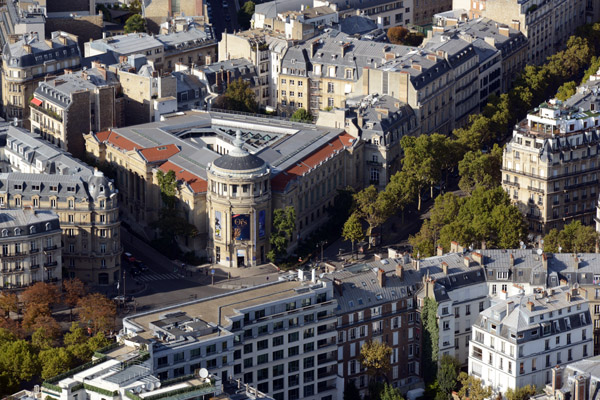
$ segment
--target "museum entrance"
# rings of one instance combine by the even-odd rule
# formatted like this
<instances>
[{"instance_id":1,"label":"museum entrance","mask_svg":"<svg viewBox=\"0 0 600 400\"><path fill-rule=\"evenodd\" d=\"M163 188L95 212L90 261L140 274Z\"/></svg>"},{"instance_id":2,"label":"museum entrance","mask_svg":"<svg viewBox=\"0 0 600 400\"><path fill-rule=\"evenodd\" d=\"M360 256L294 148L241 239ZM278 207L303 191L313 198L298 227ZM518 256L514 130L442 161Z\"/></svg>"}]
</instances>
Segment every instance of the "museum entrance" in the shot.
<instances>
[{"instance_id":1,"label":"museum entrance","mask_svg":"<svg viewBox=\"0 0 600 400\"><path fill-rule=\"evenodd\" d=\"M245 261L246 257L246 252L247 251L238 249L236 250L237 262L237 266L238 268L247 266L246 265Z\"/></svg>"}]
</instances>

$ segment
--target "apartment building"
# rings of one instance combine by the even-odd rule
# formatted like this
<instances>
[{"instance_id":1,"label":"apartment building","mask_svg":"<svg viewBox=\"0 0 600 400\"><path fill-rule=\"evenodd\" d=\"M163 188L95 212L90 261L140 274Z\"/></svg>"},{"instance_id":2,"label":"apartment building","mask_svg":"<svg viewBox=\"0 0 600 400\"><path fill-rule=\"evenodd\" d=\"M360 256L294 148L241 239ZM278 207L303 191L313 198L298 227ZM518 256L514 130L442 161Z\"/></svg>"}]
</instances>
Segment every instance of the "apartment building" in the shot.
<instances>
[{"instance_id":1,"label":"apartment building","mask_svg":"<svg viewBox=\"0 0 600 400\"><path fill-rule=\"evenodd\" d=\"M260 391L277 400L318 399L329 400L334 398L336 391L336 377L330 373L337 363L336 300L333 294L333 282L317 280L306 281L302 275L296 281L291 274L289 279L257 286L133 316L124 319L123 335L126 340L147 341L150 358L151 372L160 379L184 376L199 368L205 368L224 380L230 377L254 386Z\"/></svg>"},{"instance_id":2,"label":"apartment building","mask_svg":"<svg viewBox=\"0 0 600 400\"><path fill-rule=\"evenodd\" d=\"M574 399L578 399L593 398L596 392L597 383L600 379L600 376L597 371L599 361L600 357L592 357L577 362L571 363L565 366L556 366L552 368L552 374L551 383L544 388L543 392L531 398L538 400L557 400L567 397Z\"/></svg>"},{"instance_id":3,"label":"apartment building","mask_svg":"<svg viewBox=\"0 0 600 400\"><path fill-rule=\"evenodd\" d=\"M491 386L495 392L505 393L508 388L516 389L530 384L540 388L552 381L552 367L575 362L592 355L592 328L588 303L577 287L559 286L547 290L541 289L530 295L520 294L496 303L481 313L473 325L472 339L469 350L469 374L479 377L485 385Z\"/></svg>"},{"instance_id":4,"label":"apartment building","mask_svg":"<svg viewBox=\"0 0 600 400\"><path fill-rule=\"evenodd\" d=\"M37 210L30 208L15 210L4 209L0 211L0 245L2 249L2 264L0 272L0 287L4 290L21 289L38 282L60 282L62 277L61 240L61 230L58 217L54 212Z\"/></svg>"},{"instance_id":5,"label":"apartment building","mask_svg":"<svg viewBox=\"0 0 600 400\"><path fill-rule=\"evenodd\" d=\"M15 119L20 120L25 128L29 130L29 100L40 82L49 74L61 73L65 69L77 69L80 65L80 54L76 37L64 32L53 32L50 39L43 40L36 33L23 35L23 38L13 43L5 43L2 53L2 90L3 116L7 119Z\"/></svg>"},{"instance_id":6,"label":"apartment building","mask_svg":"<svg viewBox=\"0 0 600 400\"><path fill-rule=\"evenodd\" d=\"M371 340L381 341L392 348L391 367L387 374L386 379L389 384L405 392L420 382L421 326L416 306L415 294L422 284L420 274L411 267L406 267L391 257L383 260L365 264L357 264L346 268L331 275L334 285L334 294L337 301L338 363L337 369L332 367L331 372L339 377L341 382L338 386L337 398L343 397L343 389L346 384L354 384L363 395L368 391L369 378L359 361L362 345Z\"/></svg>"},{"instance_id":7,"label":"apartment building","mask_svg":"<svg viewBox=\"0 0 600 400\"><path fill-rule=\"evenodd\" d=\"M76 73L68 71L64 74L52 79L39 83L30 102L30 117L31 131L41 136L58 147L80 158L85 154L83 134L92 131L96 132L123 124L123 109L124 103L122 98L118 98L121 92L119 83L115 74L98 65L94 68Z\"/></svg>"},{"instance_id":8,"label":"apartment building","mask_svg":"<svg viewBox=\"0 0 600 400\"><path fill-rule=\"evenodd\" d=\"M481 254L477 252L465 253L454 242L452 252L445 255L440 255L421 260L404 257L404 264L411 262L416 270L423 278L423 287L417 294L418 306L420 310L426 297L436 301L438 307L437 311L439 334L439 355L449 355L457 358L463 366L467 364L472 327L478 315L489 306L485 274L485 270L481 261Z\"/></svg>"},{"instance_id":9,"label":"apartment building","mask_svg":"<svg viewBox=\"0 0 600 400\"><path fill-rule=\"evenodd\" d=\"M573 35L578 27L586 23L586 14L587 0L555 0L551 1L533 0L480 0L476 1L464 0L453 0L452 9L465 9L471 18L485 17L520 31L528 38L528 48L527 63L540 65L545 62L546 58L563 48L566 44L569 37Z\"/></svg>"},{"instance_id":10,"label":"apartment building","mask_svg":"<svg viewBox=\"0 0 600 400\"><path fill-rule=\"evenodd\" d=\"M62 240L55 244L57 249L63 249L61 257L65 275L71 278L76 277L92 285L105 285L114 284L120 278L120 256L121 252L120 231L120 221L116 191L112 181L108 180L101 172L93 170L87 165L48 143L39 136L7 124L0 129L0 141L3 145L1 150L0 197L0 208L17 209L32 208L36 210L48 210L57 214L62 228Z\"/></svg>"},{"instance_id":11,"label":"apartment building","mask_svg":"<svg viewBox=\"0 0 600 400\"><path fill-rule=\"evenodd\" d=\"M480 104L485 104L489 95L507 92L512 86L513 82L526 65L528 46L528 40L520 31L494 21L488 18L477 18L469 19L465 10L455 10L435 15L433 30L427 35L448 34L456 33L462 39L473 44L479 54L480 68Z\"/></svg>"},{"instance_id":12,"label":"apartment building","mask_svg":"<svg viewBox=\"0 0 600 400\"><path fill-rule=\"evenodd\" d=\"M122 35L117 35L106 38L91 41L84 43L84 53L86 58L110 53L117 59L137 54L145 56L147 60L156 70L168 72L174 70L175 63L183 63L189 65L195 64L202 65L212 63L216 58L217 44L212 32L212 28L205 26L203 30L192 26L189 30L154 36L143 33L133 33Z\"/></svg>"},{"instance_id":13,"label":"apartment building","mask_svg":"<svg viewBox=\"0 0 600 400\"><path fill-rule=\"evenodd\" d=\"M453 9L452 0L413 0L413 19L412 24L420 26L426 26L431 25L434 15L440 13L448 11Z\"/></svg>"},{"instance_id":14,"label":"apartment building","mask_svg":"<svg viewBox=\"0 0 600 400\"><path fill-rule=\"evenodd\" d=\"M259 99L261 103L268 103L268 106L273 108L277 106L278 90L278 86L281 60L288 46L288 42L283 34L267 29L253 29L240 32L234 34L224 33L219 44L219 62L243 58L249 61L255 66L259 76L260 86L268 86L268 94L261 91Z\"/></svg>"},{"instance_id":15,"label":"apartment building","mask_svg":"<svg viewBox=\"0 0 600 400\"><path fill-rule=\"evenodd\" d=\"M150 0L142 2L142 15L148 22L148 30L155 33L159 31L160 25L174 17L191 17L206 16L205 3L198 1L182 1L160 0Z\"/></svg>"},{"instance_id":16,"label":"apartment building","mask_svg":"<svg viewBox=\"0 0 600 400\"><path fill-rule=\"evenodd\" d=\"M37 1L33 0L27 1L23 0L16 2L5 2L2 6L2 13L0 13L0 20L3 22L0 25L0 44L3 48L5 44L19 39L24 34L35 33L42 36L45 36L45 25L46 15L45 7L40 5Z\"/></svg>"},{"instance_id":17,"label":"apartment building","mask_svg":"<svg viewBox=\"0 0 600 400\"><path fill-rule=\"evenodd\" d=\"M362 142L338 129L228 113L194 111L163 116L159 122L85 135L87 153L100 166L104 165L116 171L115 183L121 203L121 216L140 234L153 239L157 233L150 223L157 220L162 206L156 173L159 169L164 172L174 170L181 186L177 208L190 224L194 224L200 234L189 238L179 238L180 248L215 260L217 249L211 245L220 242L221 226L217 229L215 213L210 214L208 198L215 199L220 196L240 197L239 207L254 208L254 192L244 192L244 186L237 181L247 174L252 175L258 163L231 164L225 160L236 148L237 130L241 131L244 150L271 166L271 171L264 194L271 191L271 207L265 211L264 218L259 214L253 215L250 227L270 220L273 210L291 205L295 207L297 215L296 231L290 241L290 248L294 248L300 240L325 223L326 208L332 205L338 189L350 186L360 187L363 170L354 167L354 162L362 163ZM241 239L235 242L245 254L237 255L236 247L229 247L233 255L220 257L221 265L242 266L238 262L243 260L244 265L254 265L260 262L260 249L255 259L246 246L257 244L247 239ZM221 185L208 185L210 169L220 167L222 157L224 170L234 168L235 172L216 179ZM224 220L220 222L224 230L232 221Z\"/></svg>"},{"instance_id":18,"label":"apartment building","mask_svg":"<svg viewBox=\"0 0 600 400\"><path fill-rule=\"evenodd\" d=\"M401 169L402 150L399 143L403 136L415 134L418 128L415 115L411 107L387 95L381 96L374 94L368 96L347 100L347 110L320 111L316 122L318 126L344 127L347 133L362 140L364 144L363 187L374 185L379 189L383 190L394 174Z\"/></svg>"},{"instance_id":19,"label":"apartment building","mask_svg":"<svg viewBox=\"0 0 600 400\"><path fill-rule=\"evenodd\" d=\"M248 83L255 94L255 99L261 108L266 108L270 102L270 92L268 82L264 79L261 80L260 74L256 66L245 58L240 58L216 62L209 65L201 66L197 66L190 68L180 64L176 65L176 71L186 75L196 77L201 85L201 91L202 105L209 108L217 97L225 93L229 84L240 79Z\"/></svg>"},{"instance_id":20,"label":"apartment building","mask_svg":"<svg viewBox=\"0 0 600 400\"><path fill-rule=\"evenodd\" d=\"M530 232L546 233L553 228L560 228L576 219L587 225L594 224L598 184L596 155L599 138L597 129L600 115L598 111L598 87L600 83L595 77L577 89L577 93L564 102L554 99L542 104L527 115L526 119L520 122L513 131L513 137L504 149L502 171L503 178L502 184L514 203L527 217Z\"/></svg>"},{"instance_id":21,"label":"apartment building","mask_svg":"<svg viewBox=\"0 0 600 400\"><path fill-rule=\"evenodd\" d=\"M109 65L108 70L116 74L122 91L123 99L123 125L132 125L152 122L160 118L159 108L158 104L165 101L169 104L169 110L174 112L177 108L177 84L176 77L170 74L161 74L147 61L146 56L136 55L121 58L120 64Z\"/></svg>"},{"instance_id":22,"label":"apartment building","mask_svg":"<svg viewBox=\"0 0 600 400\"><path fill-rule=\"evenodd\" d=\"M458 71L454 71L447 60L458 55L441 49L435 53L427 50L360 40L344 35L337 31L330 31L306 43L289 48L282 59L279 80L278 108L283 115L291 115L297 108L306 107L315 115L320 110L335 108L346 108L346 97L365 96L372 93L391 96L408 105L414 110L420 128L419 133L449 133L455 126L454 116L456 112L455 93L459 87L455 87L455 76L460 78ZM462 52L473 53L472 46L466 44ZM471 64L476 64L476 56L468 63L471 71Z\"/></svg>"}]
</instances>

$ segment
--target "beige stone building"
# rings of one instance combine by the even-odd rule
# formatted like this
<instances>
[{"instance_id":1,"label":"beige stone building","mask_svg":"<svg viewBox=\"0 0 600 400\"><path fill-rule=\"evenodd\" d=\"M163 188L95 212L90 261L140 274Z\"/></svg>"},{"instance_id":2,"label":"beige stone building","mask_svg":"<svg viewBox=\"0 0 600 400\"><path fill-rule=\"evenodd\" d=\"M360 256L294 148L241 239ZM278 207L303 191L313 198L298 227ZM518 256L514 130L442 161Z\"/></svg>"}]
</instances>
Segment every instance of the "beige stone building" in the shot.
<instances>
[{"instance_id":1,"label":"beige stone building","mask_svg":"<svg viewBox=\"0 0 600 400\"><path fill-rule=\"evenodd\" d=\"M539 65L545 62L546 58L565 46L569 37L575 33L576 28L586 23L586 12L587 0L555 0L551 1L533 0L478 0L474 1L468 0L453 0L453 9L465 9L471 18L485 17L509 26L514 29L519 30L528 38L528 54L527 63Z\"/></svg>"},{"instance_id":2,"label":"beige stone building","mask_svg":"<svg viewBox=\"0 0 600 400\"><path fill-rule=\"evenodd\" d=\"M80 158L84 156L85 150L83 134L92 131L96 132L123 124L123 101L120 86L115 74L98 65L96 68L88 69L79 73L68 72L51 80L40 82L30 102L30 115L31 131L40 135L48 141Z\"/></svg>"},{"instance_id":3,"label":"beige stone building","mask_svg":"<svg viewBox=\"0 0 600 400\"><path fill-rule=\"evenodd\" d=\"M62 249L63 276L71 278L76 277L87 283L94 285L107 285L116 283L120 276L121 251L119 206L115 187L112 181L103 176L102 172L94 171L87 165L48 143L38 136L7 124L0 129L0 136L6 144L0 151L0 208L17 209L31 208L35 210L51 211L58 216L62 230L62 239L55 243L57 249Z\"/></svg>"},{"instance_id":4,"label":"beige stone building","mask_svg":"<svg viewBox=\"0 0 600 400\"><path fill-rule=\"evenodd\" d=\"M204 2L201 0L191 0L187 1L183 0L150 0L142 2L142 14L145 19L146 17L148 30L155 33L159 31L159 26L172 17L193 17L204 16L206 15Z\"/></svg>"},{"instance_id":5,"label":"beige stone building","mask_svg":"<svg viewBox=\"0 0 600 400\"><path fill-rule=\"evenodd\" d=\"M600 141L598 126L600 120L598 92L600 81L593 80L577 88L577 93L565 102L554 100L542 104L515 127L513 137L504 150L502 169L502 185L513 201L527 217L530 231L543 234L554 228L560 228L576 219L587 225L593 225L598 193L598 145Z\"/></svg>"},{"instance_id":6,"label":"beige stone building","mask_svg":"<svg viewBox=\"0 0 600 400\"><path fill-rule=\"evenodd\" d=\"M80 54L76 36L63 32L53 32L50 39L42 40L36 33L24 35L22 39L14 43L5 44L2 56L2 84L3 116L8 119L21 119L24 127L29 128L29 101L38 85L48 74L56 74L61 72L65 69L71 69L80 67Z\"/></svg>"},{"instance_id":7,"label":"beige stone building","mask_svg":"<svg viewBox=\"0 0 600 400\"><path fill-rule=\"evenodd\" d=\"M454 98L461 87L455 84L455 80L463 80L468 83L467 88L471 94L477 59L472 46L463 41L452 49L452 54L441 48L436 53L426 50L416 50L409 47L359 40L334 31L322 35L302 45L290 47L283 58L279 78L278 108L283 115L291 115L297 108L306 108L312 113L333 108L345 108L347 97L365 96L374 93L391 96L410 106L416 114L420 132L427 133L433 132L450 133L455 126L455 117L461 104ZM464 56L460 63L460 69L453 70L449 58L455 65L456 51ZM472 100L461 92L461 99Z\"/></svg>"},{"instance_id":8,"label":"beige stone building","mask_svg":"<svg viewBox=\"0 0 600 400\"><path fill-rule=\"evenodd\" d=\"M337 190L349 186L362 187L363 169L355 164L363 164L363 142L337 128L320 127L270 119L212 112L189 111L179 115L164 116L160 122L85 135L87 153L99 163L114 171L122 217L134 229L149 239L157 238L159 233L151 224L158 219L162 204L157 177L158 172L174 171L179 184L176 206L180 216L198 229L194 237L177 237L177 242L182 251L190 251L226 266L256 265L265 262L273 209L294 206L297 215L296 230L289 242L290 250L326 221L327 207L332 206ZM236 231L241 224L245 229Z\"/></svg>"},{"instance_id":9,"label":"beige stone building","mask_svg":"<svg viewBox=\"0 0 600 400\"><path fill-rule=\"evenodd\" d=\"M195 64L200 65L209 64L216 60L217 43L213 36L211 28L203 29L192 27L187 30L154 36L143 33L133 33L113 36L84 43L84 53L86 58L104 54L111 53L117 59L134 55L143 55L151 66L158 71L170 72L174 70L177 63L191 65Z\"/></svg>"},{"instance_id":10,"label":"beige stone building","mask_svg":"<svg viewBox=\"0 0 600 400\"><path fill-rule=\"evenodd\" d=\"M1 265L0 274L0 286L2 290L21 289L38 282L60 282L62 278L61 237L61 230L58 217L55 213L48 211L42 211L30 208L15 210L0 209L0 245L1 249L0 258Z\"/></svg>"}]
</instances>

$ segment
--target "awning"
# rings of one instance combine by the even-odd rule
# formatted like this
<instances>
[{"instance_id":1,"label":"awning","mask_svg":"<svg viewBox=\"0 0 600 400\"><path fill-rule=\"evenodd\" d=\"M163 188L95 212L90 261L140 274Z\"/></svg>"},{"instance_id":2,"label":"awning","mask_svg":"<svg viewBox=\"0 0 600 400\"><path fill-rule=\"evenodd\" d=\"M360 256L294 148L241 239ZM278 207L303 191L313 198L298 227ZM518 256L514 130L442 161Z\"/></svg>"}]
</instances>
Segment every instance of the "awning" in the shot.
<instances>
[{"instance_id":1,"label":"awning","mask_svg":"<svg viewBox=\"0 0 600 400\"><path fill-rule=\"evenodd\" d=\"M31 103L37 106L41 106L42 105L42 101L36 98L33 98L31 101Z\"/></svg>"}]
</instances>

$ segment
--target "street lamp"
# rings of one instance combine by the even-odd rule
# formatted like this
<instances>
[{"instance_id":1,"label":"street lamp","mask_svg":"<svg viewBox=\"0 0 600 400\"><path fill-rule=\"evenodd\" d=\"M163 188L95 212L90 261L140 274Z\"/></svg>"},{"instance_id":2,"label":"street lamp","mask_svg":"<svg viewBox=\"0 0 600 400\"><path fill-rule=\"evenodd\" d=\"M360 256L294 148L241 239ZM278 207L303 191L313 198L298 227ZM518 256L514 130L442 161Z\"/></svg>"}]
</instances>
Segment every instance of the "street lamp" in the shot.
<instances>
[{"instance_id":1,"label":"street lamp","mask_svg":"<svg viewBox=\"0 0 600 400\"><path fill-rule=\"evenodd\" d=\"M321 251L321 259L320 261L322 264L323 260L323 248L327 243L327 241L323 240L323 241L318 242L316 247L319 248L320 245Z\"/></svg>"}]
</instances>

